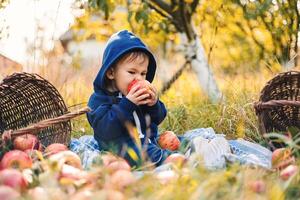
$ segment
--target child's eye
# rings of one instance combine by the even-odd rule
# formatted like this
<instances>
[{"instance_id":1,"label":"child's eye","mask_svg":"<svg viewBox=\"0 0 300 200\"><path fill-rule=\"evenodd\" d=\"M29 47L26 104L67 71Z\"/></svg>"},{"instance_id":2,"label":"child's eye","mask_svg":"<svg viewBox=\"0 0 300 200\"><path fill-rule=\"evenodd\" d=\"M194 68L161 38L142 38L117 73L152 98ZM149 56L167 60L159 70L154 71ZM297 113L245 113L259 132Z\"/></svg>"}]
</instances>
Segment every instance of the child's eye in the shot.
<instances>
[{"instance_id":1,"label":"child's eye","mask_svg":"<svg viewBox=\"0 0 300 200\"><path fill-rule=\"evenodd\" d=\"M128 71L128 73L132 74L136 73L132 71Z\"/></svg>"},{"instance_id":2,"label":"child's eye","mask_svg":"<svg viewBox=\"0 0 300 200\"><path fill-rule=\"evenodd\" d=\"M142 73L142 76L146 76L146 73Z\"/></svg>"}]
</instances>

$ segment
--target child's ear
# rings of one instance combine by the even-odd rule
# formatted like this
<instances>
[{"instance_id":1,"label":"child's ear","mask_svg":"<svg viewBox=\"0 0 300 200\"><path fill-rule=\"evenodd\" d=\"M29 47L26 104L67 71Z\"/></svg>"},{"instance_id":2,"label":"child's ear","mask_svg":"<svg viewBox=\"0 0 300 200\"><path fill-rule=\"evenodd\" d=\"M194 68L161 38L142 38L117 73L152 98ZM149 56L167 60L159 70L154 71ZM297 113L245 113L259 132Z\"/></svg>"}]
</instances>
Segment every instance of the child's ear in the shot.
<instances>
[{"instance_id":1,"label":"child's ear","mask_svg":"<svg viewBox=\"0 0 300 200\"><path fill-rule=\"evenodd\" d=\"M114 72L113 68L109 68L106 72L106 74L107 78L111 80L114 79Z\"/></svg>"}]
</instances>

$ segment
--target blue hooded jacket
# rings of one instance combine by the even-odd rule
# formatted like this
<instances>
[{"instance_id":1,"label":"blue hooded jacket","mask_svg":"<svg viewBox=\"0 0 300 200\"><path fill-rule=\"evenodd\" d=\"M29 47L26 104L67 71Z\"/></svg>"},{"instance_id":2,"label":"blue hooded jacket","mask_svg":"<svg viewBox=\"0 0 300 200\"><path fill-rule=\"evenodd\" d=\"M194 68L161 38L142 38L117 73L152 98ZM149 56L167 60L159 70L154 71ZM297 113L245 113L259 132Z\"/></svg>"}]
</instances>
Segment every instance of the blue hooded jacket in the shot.
<instances>
[{"instance_id":1,"label":"blue hooded jacket","mask_svg":"<svg viewBox=\"0 0 300 200\"><path fill-rule=\"evenodd\" d=\"M149 63L146 78L149 82L153 81L156 69L156 62L153 55L141 40L132 33L125 30L113 34L108 41L103 55L102 66L94 81L94 93L90 96L88 106L93 110L87 114L88 120L94 131L94 137L102 149L110 151L112 147L132 165L138 165L135 159L130 156L124 148L129 147L133 149L140 159L141 157L141 153L131 138L127 129L125 123L129 122L135 126L136 126L140 134L140 138L150 160L158 165L162 163L167 156L171 154L170 151L161 149L157 144L156 140L158 131L157 126L162 122L166 115L167 111L163 103L159 100L154 106L141 105L143 106L138 106L129 100L119 92L110 93L105 87L105 76L107 70L111 67L124 55L132 51L144 51L149 57ZM146 120L146 116L150 116L150 120Z\"/></svg>"}]
</instances>

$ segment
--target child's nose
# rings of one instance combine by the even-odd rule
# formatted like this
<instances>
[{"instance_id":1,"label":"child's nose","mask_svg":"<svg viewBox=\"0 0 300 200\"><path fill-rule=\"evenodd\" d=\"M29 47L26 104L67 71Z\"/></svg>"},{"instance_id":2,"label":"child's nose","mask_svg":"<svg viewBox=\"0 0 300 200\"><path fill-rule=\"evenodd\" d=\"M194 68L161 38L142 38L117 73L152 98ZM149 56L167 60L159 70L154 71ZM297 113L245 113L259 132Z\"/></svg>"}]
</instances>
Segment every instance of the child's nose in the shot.
<instances>
[{"instance_id":1,"label":"child's nose","mask_svg":"<svg viewBox=\"0 0 300 200\"><path fill-rule=\"evenodd\" d=\"M137 75L135 79L140 81L143 80L143 76L141 75Z\"/></svg>"}]
</instances>

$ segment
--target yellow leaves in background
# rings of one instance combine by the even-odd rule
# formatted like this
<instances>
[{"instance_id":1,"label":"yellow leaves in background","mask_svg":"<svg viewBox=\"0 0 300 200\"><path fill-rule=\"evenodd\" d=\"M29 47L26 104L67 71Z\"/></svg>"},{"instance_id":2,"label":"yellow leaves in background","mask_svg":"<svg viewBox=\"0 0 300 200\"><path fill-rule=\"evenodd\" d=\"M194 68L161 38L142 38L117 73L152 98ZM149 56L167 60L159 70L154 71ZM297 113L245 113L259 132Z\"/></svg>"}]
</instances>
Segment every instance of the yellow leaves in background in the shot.
<instances>
[{"instance_id":1,"label":"yellow leaves in background","mask_svg":"<svg viewBox=\"0 0 300 200\"><path fill-rule=\"evenodd\" d=\"M189 4L190 4L194 1L192 0L185 0L183 1Z\"/></svg>"},{"instance_id":2,"label":"yellow leaves in background","mask_svg":"<svg viewBox=\"0 0 300 200\"><path fill-rule=\"evenodd\" d=\"M130 3L129 7L129 11L136 12L142 9L142 2L139 0L134 0Z\"/></svg>"},{"instance_id":3,"label":"yellow leaves in background","mask_svg":"<svg viewBox=\"0 0 300 200\"><path fill-rule=\"evenodd\" d=\"M103 19L99 14L92 12L86 11L85 14L80 17L77 18L75 24L71 27L74 32L75 40L80 41L82 41L93 38L97 40L98 41L105 41L115 32L122 29L128 29L129 25L127 21L127 14L123 12L117 11L111 14L110 18L107 20Z\"/></svg>"}]
</instances>

